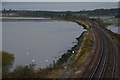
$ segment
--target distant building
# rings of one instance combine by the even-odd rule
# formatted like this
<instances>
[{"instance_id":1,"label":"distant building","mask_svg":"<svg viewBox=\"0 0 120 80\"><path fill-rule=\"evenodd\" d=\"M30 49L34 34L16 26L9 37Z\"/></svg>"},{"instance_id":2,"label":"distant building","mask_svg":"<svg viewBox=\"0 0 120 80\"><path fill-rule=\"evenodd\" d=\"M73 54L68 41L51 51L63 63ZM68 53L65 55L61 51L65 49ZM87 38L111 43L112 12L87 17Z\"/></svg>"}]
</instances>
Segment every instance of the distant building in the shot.
<instances>
[{"instance_id":1,"label":"distant building","mask_svg":"<svg viewBox=\"0 0 120 80\"><path fill-rule=\"evenodd\" d=\"M14 13L3 13L2 16L18 16L18 14Z\"/></svg>"}]
</instances>

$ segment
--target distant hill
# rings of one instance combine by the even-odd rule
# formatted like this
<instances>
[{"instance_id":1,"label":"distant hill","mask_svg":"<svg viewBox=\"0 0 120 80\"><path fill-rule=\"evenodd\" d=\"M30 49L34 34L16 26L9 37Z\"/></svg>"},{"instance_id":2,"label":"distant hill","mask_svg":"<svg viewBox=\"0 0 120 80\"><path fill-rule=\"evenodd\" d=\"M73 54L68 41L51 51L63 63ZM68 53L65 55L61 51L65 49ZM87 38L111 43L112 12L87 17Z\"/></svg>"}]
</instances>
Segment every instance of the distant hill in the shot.
<instances>
[{"instance_id":1,"label":"distant hill","mask_svg":"<svg viewBox=\"0 0 120 80\"><path fill-rule=\"evenodd\" d=\"M56 17L67 15L65 14L71 13L69 14L83 15L97 16L98 15L115 15L113 16L118 15L118 13L120 10L120 8L113 8L111 9L97 9L93 10L81 11L65 11L61 12L51 11L42 11L38 10L40 11L25 10L10 10L12 9L7 10L3 9L5 10L2 10L2 15L5 16L24 16L22 17L27 16L28 16L31 17L29 16L34 17L42 17L40 16L45 17L54 17L58 16Z\"/></svg>"}]
</instances>

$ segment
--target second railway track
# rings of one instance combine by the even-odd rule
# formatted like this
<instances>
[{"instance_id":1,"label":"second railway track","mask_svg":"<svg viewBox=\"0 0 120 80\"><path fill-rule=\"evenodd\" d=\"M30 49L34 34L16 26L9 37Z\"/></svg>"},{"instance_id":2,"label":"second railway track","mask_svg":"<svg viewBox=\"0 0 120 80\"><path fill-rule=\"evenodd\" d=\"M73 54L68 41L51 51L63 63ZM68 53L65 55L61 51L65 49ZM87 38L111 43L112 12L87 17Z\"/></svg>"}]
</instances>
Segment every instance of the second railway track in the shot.
<instances>
[{"instance_id":1,"label":"second railway track","mask_svg":"<svg viewBox=\"0 0 120 80\"><path fill-rule=\"evenodd\" d=\"M88 65L83 72L83 74L79 77L82 78L89 78L91 79L96 78L100 79L105 78L109 78L113 79L115 75L116 65L115 67L116 63L116 53L115 46L112 40L105 34L103 30L100 29L99 25L95 24L97 23L92 22L90 23L94 26L92 28L95 30L94 33L95 34L99 37L100 43L99 48L100 48L99 52L98 59L95 60L97 60L96 63L92 63L93 59L94 61L95 56L97 53L95 54L91 60L91 61ZM95 65L91 68L89 67L94 64ZM94 51L97 52L97 51L98 50Z\"/></svg>"}]
</instances>

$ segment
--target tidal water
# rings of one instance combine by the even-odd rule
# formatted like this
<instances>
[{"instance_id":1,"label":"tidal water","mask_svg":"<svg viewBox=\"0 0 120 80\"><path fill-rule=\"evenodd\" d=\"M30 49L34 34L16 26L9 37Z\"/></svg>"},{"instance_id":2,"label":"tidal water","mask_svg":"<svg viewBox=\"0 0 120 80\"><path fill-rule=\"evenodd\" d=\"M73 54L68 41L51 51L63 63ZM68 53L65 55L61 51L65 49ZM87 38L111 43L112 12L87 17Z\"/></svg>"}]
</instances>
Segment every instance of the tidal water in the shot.
<instances>
[{"instance_id":1,"label":"tidal water","mask_svg":"<svg viewBox=\"0 0 120 80\"><path fill-rule=\"evenodd\" d=\"M110 25L106 28L108 29L115 33L120 34L120 27L112 25Z\"/></svg>"},{"instance_id":2,"label":"tidal water","mask_svg":"<svg viewBox=\"0 0 120 80\"><path fill-rule=\"evenodd\" d=\"M14 54L15 58L14 67L17 65L26 65L34 63L38 66L35 67L40 68L44 68L48 66L48 65L54 61L58 60L61 56L64 53L69 49L75 45L75 44L77 44L72 42L76 42L76 38L79 37L84 30L82 26L78 25L77 23L64 21L55 21L37 22L24 22L21 21L17 22L3 22L2 25L2 41L3 39L2 46L3 50L8 52ZM48 60L47 64L46 61L46 60Z\"/></svg>"}]
</instances>

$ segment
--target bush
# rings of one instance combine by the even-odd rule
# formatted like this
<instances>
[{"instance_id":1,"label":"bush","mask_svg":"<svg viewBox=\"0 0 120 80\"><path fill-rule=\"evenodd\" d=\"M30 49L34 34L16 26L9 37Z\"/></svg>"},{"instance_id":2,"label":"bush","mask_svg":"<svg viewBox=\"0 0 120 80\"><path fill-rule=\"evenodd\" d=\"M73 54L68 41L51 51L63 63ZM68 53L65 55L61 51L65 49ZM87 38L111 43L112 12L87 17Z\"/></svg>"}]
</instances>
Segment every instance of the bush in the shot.
<instances>
[{"instance_id":1,"label":"bush","mask_svg":"<svg viewBox=\"0 0 120 80\"><path fill-rule=\"evenodd\" d=\"M14 55L3 51L2 54L2 76L3 78L10 77L8 76L10 72L10 67L11 69L14 61Z\"/></svg>"},{"instance_id":2,"label":"bush","mask_svg":"<svg viewBox=\"0 0 120 80\"><path fill-rule=\"evenodd\" d=\"M31 65L23 66L17 66L12 73L13 77L16 78L34 78L34 66L36 65L33 64L29 64Z\"/></svg>"}]
</instances>

